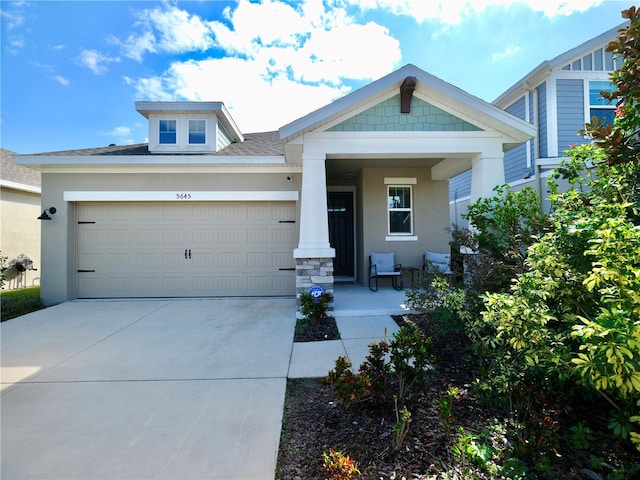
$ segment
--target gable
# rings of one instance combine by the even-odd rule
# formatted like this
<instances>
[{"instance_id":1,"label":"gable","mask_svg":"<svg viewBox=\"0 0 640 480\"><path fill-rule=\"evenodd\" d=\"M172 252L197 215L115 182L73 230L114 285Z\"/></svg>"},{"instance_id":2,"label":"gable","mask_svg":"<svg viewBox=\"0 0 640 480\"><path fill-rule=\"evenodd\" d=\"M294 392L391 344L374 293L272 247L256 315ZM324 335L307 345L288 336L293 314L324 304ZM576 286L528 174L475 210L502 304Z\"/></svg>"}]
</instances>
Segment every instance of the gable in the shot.
<instances>
[{"instance_id":1,"label":"gable","mask_svg":"<svg viewBox=\"0 0 640 480\"><path fill-rule=\"evenodd\" d=\"M333 132L344 131L469 131L483 131L480 128L414 96L411 101L411 113L401 113L401 95L398 94L328 129Z\"/></svg>"}]
</instances>

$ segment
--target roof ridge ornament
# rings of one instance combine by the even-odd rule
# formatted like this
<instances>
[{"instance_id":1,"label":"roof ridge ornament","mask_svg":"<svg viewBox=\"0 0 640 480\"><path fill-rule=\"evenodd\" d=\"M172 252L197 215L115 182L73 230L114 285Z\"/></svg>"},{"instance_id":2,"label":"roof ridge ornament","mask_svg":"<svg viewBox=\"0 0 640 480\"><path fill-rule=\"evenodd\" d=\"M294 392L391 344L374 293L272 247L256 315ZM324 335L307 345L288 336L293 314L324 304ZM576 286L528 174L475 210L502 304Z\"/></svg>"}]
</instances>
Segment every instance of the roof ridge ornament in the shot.
<instances>
[{"instance_id":1,"label":"roof ridge ornament","mask_svg":"<svg viewBox=\"0 0 640 480\"><path fill-rule=\"evenodd\" d=\"M416 86L417 81L415 76L409 76L405 78L400 87L401 101L401 113L411 113L411 102L414 90Z\"/></svg>"}]
</instances>

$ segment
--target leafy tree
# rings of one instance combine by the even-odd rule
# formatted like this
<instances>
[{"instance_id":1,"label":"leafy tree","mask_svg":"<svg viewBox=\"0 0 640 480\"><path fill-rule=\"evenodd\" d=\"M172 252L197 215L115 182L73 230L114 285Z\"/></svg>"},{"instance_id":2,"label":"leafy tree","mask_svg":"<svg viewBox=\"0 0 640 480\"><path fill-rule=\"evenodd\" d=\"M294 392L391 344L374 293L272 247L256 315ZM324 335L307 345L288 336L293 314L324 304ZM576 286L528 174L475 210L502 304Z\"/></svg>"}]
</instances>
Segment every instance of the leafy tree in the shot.
<instances>
[{"instance_id":1,"label":"leafy tree","mask_svg":"<svg viewBox=\"0 0 640 480\"><path fill-rule=\"evenodd\" d=\"M593 139L593 144L575 147L566 152L568 158L553 176L568 179L571 189L560 193L552 182L550 231L529 248L524 272L519 274L509 293L487 294L483 318L474 325L477 337L486 348L489 375L483 384L490 394L506 394L512 397L531 386L576 401L584 391L599 393L613 409L609 424L615 433L625 438L630 437L640 450L640 333L640 17L633 7L622 14L631 22L606 49L623 58L622 67L611 76L616 89L612 94L602 93L606 98L617 99L617 117L612 127L593 121L583 131Z\"/></svg>"}]
</instances>

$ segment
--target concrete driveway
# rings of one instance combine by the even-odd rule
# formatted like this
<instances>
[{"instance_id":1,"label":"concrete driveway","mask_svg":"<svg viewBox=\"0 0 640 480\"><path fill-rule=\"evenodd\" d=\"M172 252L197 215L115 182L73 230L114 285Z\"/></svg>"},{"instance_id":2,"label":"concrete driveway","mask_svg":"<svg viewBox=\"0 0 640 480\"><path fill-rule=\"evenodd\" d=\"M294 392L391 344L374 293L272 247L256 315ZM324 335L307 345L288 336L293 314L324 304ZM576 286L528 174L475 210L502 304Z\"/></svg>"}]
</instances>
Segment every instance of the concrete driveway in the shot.
<instances>
[{"instance_id":1,"label":"concrete driveway","mask_svg":"<svg viewBox=\"0 0 640 480\"><path fill-rule=\"evenodd\" d=\"M60 479L273 479L278 448L287 375L292 348L295 313L295 299L240 299L129 301L74 301L1 323L1 479L33 478Z\"/></svg>"}]
</instances>

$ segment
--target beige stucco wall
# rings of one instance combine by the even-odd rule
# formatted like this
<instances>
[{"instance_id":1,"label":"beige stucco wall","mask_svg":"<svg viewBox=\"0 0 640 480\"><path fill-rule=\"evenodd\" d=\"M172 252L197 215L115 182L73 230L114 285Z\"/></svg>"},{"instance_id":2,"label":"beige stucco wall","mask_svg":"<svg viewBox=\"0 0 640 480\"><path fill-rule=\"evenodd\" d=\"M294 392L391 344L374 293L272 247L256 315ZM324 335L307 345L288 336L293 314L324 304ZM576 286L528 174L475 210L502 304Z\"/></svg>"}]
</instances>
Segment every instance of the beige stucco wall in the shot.
<instances>
[{"instance_id":1,"label":"beige stucco wall","mask_svg":"<svg viewBox=\"0 0 640 480\"><path fill-rule=\"evenodd\" d=\"M43 246L42 250L41 295L44 302L50 304L75 298L75 202L64 202L64 191L160 191L179 192L202 191L298 191L301 185L300 174L283 171L282 173L258 173L254 174L218 173L99 173L95 174L85 173L78 174L44 173L42 177L43 205L57 208L54 220L43 222L42 230ZM286 177L291 176L293 181L289 182Z\"/></svg>"},{"instance_id":2,"label":"beige stucco wall","mask_svg":"<svg viewBox=\"0 0 640 480\"><path fill-rule=\"evenodd\" d=\"M366 285L368 272L368 257L371 252L396 252L396 262L403 265L421 268L423 251L428 250L440 252L449 252L449 234L448 181L431 181L430 169L426 168L415 169L411 168L364 168L359 179L357 221L359 259L358 264L358 281ZM413 187L413 196L414 234L418 240L410 241L387 241L387 186L384 182L385 177L401 177L416 178L416 183Z\"/></svg>"},{"instance_id":3,"label":"beige stucco wall","mask_svg":"<svg viewBox=\"0 0 640 480\"><path fill-rule=\"evenodd\" d=\"M40 261L40 235L41 221L36 219L41 213L40 194L5 188L1 188L0 193L0 248L2 255L8 257L7 262L15 258L20 254L26 254L33 262L33 266L38 271L27 271L23 286L30 286L39 284L41 262ZM13 279L5 284L5 289L14 288L16 283Z\"/></svg>"}]
</instances>

